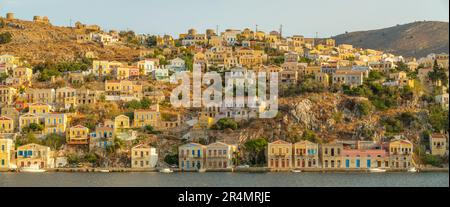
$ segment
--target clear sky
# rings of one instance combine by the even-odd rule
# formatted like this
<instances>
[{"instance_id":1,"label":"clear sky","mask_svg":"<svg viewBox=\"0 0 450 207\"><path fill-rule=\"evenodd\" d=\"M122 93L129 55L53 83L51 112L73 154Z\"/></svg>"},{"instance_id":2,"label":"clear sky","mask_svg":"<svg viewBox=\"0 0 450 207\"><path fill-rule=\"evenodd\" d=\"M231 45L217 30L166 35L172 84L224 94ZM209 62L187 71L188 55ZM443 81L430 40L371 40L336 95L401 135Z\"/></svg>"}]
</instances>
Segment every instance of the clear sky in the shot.
<instances>
[{"instance_id":1,"label":"clear sky","mask_svg":"<svg viewBox=\"0 0 450 207\"><path fill-rule=\"evenodd\" d=\"M306 0L168 0L0 0L0 11L2 16L7 12L14 12L17 18L31 20L34 15L48 16L54 25L70 25L70 20L90 24L97 24L106 29L113 29L120 30L131 29L138 33L163 34L177 35L185 32L190 28L195 28L199 31L203 31L207 28L215 29L218 24L221 31L227 28L242 29L246 27L253 29L257 23L260 29L267 32L278 29L282 23L284 35L301 34L308 36L314 36L316 31L320 37L326 37L352 31L375 29L424 20L449 21L449 0Z\"/></svg>"}]
</instances>

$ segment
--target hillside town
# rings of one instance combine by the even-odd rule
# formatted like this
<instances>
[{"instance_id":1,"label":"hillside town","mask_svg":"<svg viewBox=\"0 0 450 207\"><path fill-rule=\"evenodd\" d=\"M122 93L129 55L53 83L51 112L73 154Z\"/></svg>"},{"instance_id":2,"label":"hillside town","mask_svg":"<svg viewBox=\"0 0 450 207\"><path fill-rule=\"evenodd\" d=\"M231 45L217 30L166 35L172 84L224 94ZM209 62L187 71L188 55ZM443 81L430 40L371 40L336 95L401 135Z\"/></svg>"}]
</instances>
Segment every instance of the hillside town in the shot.
<instances>
[{"instance_id":1,"label":"hillside town","mask_svg":"<svg viewBox=\"0 0 450 207\"><path fill-rule=\"evenodd\" d=\"M281 25L280 30L267 32L254 28L198 31L191 29L177 36L136 34L132 31L103 31L100 26L76 22L70 29L73 44L98 48L86 51L71 59L62 60L31 58L34 54L0 54L0 171L17 171L32 167L49 171L64 170L120 169L124 171L150 171L158 169L168 169L182 171L214 171L244 169L275 171L378 170L406 171L414 169L448 169L449 54L432 54L418 59L346 44L337 44L333 38L306 37L302 35L285 36ZM169 95L179 85L174 78L177 74L192 74L195 70L218 73L224 78L226 73L235 74L233 78L251 81L247 75L251 72L270 74L278 72L279 111L275 118L267 119L258 118L266 109L263 105L255 108L247 107L247 103L221 107L173 107ZM0 48L16 37L2 30L26 30L28 24L51 26L49 17L35 16L32 21L17 20L11 12L0 18ZM131 59L113 53L108 59L99 58L98 50L111 50L116 47L133 48L137 55ZM242 95L234 94L235 98L247 100L248 92Z\"/></svg>"}]
</instances>

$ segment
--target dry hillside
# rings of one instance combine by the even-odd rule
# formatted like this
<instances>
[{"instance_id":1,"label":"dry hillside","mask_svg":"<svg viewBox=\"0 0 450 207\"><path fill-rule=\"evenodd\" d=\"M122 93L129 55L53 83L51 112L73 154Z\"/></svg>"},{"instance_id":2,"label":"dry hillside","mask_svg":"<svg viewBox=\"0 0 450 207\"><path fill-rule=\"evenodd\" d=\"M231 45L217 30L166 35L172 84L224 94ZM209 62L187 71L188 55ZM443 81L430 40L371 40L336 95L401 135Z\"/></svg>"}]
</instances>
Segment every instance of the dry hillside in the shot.
<instances>
[{"instance_id":1,"label":"dry hillside","mask_svg":"<svg viewBox=\"0 0 450 207\"><path fill-rule=\"evenodd\" d=\"M423 21L421 22L416 22L377 30L353 32L343 34L333 37L338 44L351 44L363 48L368 48L380 50L407 57L423 57L431 53L449 53L449 22Z\"/></svg>"},{"instance_id":2,"label":"dry hillside","mask_svg":"<svg viewBox=\"0 0 450 207\"><path fill-rule=\"evenodd\" d=\"M92 51L99 59L109 59L125 61L131 61L139 56L139 50L122 45L106 46L104 47L97 43L88 43L80 44L76 42L76 35L86 33L86 30L48 25L41 23L35 23L31 21L0 19L0 21L5 21L7 25L0 29L0 33L9 32L12 34L12 42L0 45L0 54L11 54L22 57L31 62L37 62L47 60L52 60L56 61L63 60L70 60L74 58L82 56L87 52Z\"/></svg>"}]
</instances>

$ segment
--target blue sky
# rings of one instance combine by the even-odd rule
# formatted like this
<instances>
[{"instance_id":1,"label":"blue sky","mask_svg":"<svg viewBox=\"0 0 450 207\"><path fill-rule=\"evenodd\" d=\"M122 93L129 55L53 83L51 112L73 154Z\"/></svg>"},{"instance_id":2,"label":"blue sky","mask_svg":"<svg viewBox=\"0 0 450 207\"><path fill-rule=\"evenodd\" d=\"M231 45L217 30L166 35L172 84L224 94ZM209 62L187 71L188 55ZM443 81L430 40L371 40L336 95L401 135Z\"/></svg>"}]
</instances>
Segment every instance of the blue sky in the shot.
<instances>
[{"instance_id":1,"label":"blue sky","mask_svg":"<svg viewBox=\"0 0 450 207\"><path fill-rule=\"evenodd\" d=\"M347 31L356 31L382 28L411 22L424 20L449 21L449 0L310 0L306 1L300 0L175 0L21 0L0 0L0 12L2 16L7 12L14 12L17 18L31 20L34 15L48 16L54 25L69 25L71 18L73 23L77 21L90 24L97 24L106 29L115 29L120 30L131 29L139 33L164 34L176 34L183 33L190 28L195 28L199 31L203 31L207 28L215 29L218 24L220 30L231 28L241 29L247 27L254 29L256 24L264 31L278 30L280 24L284 24L283 31L285 35L300 34L307 36L314 36L316 31L320 37L327 37L343 33Z\"/></svg>"}]
</instances>

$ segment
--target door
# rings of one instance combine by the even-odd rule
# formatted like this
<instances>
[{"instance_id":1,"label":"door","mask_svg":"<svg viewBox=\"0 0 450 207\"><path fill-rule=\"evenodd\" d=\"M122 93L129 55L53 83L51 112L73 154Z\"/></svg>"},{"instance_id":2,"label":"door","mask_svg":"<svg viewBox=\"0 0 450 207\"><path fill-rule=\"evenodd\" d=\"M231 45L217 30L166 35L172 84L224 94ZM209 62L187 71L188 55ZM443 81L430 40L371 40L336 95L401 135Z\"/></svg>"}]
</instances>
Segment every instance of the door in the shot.
<instances>
[{"instance_id":1,"label":"door","mask_svg":"<svg viewBox=\"0 0 450 207\"><path fill-rule=\"evenodd\" d=\"M371 168L371 160L367 160L367 168Z\"/></svg>"},{"instance_id":2,"label":"door","mask_svg":"<svg viewBox=\"0 0 450 207\"><path fill-rule=\"evenodd\" d=\"M347 159L346 162L346 168L349 168L350 166L350 160Z\"/></svg>"},{"instance_id":3,"label":"door","mask_svg":"<svg viewBox=\"0 0 450 207\"><path fill-rule=\"evenodd\" d=\"M356 168L360 168L360 160L358 158L356 161Z\"/></svg>"}]
</instances>

